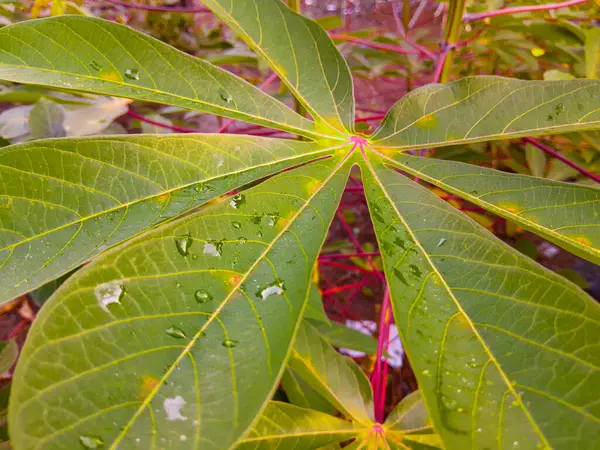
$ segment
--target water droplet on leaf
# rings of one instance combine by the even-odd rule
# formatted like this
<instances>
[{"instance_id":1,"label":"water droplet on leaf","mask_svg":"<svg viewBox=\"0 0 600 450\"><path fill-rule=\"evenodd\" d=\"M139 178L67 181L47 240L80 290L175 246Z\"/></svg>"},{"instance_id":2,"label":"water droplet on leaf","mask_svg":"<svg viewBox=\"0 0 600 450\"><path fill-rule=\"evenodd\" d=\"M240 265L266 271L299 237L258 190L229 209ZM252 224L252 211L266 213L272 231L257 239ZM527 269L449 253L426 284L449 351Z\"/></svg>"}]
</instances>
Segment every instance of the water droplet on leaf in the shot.
<instances>
[{"instance_id":1,"label":"water droplet on leaf","mask_svg":"<svg viewBox=\"0 0 600 450\"><path fill-rule=\"evenodd\" d=\"M172 326L166 329L166 333L170 336L179 339L184 339L187 337L183 331L179 328L175 326Z\"/></svg>"},{"instance_id":2,"label":"water droplet on leaf","mask_svg":"<svg viewBox=\"0 0 600 450\"><path fill-rule=\"evenodd\" d=\"M129 79L130 80L138 80L140 79L139 72L137 69L126 69L124 72L125 77Z\"/></svg>"},{"instance_id":3,"label":"water droplet on leaf","mask_svg":"<svg viewBox=\"0 0 600 450\"><path fill-rule=\"evenodd\" d=\"M109 312L108 305L113 304L120 304L122 298L125 292L124 286L116 282L111 282L105 283L99 285L95 288L94 293L99 304L101 308L107 312Z\"/></svg>"},{"instance_id":4,"label":"water droplet on leaf","mask_svg":"<svg viewBox=\"0 0 600 450\"><path fill-rule=\"evenodd\" d=\"M94 60L89 64L92 69L96 71L100 71L102 68L102 67L98 62Z\"/></svg>"},{"instance_id":5,"label":"water droplet on leaf","mask_svg":"<svg viewBox=\"0 0 600 450\"><path fill-rule=\"evenodd\" d=\"M441 247L447 240L446 238L441 238L437 245L437 247Z\"/></svg>"},{"instance_id":6,"label":"water droplet on leaf","mask_svg":"<svg viewBox=\"0 0 600 450\"><path fill-rule=\"evenodd\" d=\"M233 208L237 209L244 204L245 204L245 196L242 194L235 194L231 199L230 204Z\"/></svg>"},{"instance_id":7,"label":"water droplet on leaf","mask_svg":"<svg viewBox=\"0 0 600 450\"><path fill-rule=\"evenodd\" d=\"M212 256L217 257L221 256L222 253L223 243L222 241L209 241L204 244L204 248L203 252L204 254Z\"/></svg>"},{"instance_id":8,"label":"water droplet on leaf","mask_svg":"<svg viewBox=\"0 0 600 450\"><path fill-rule=\"evenodd\" d=\"M232 227L236 229L241 229L241 223L239 222L233 221L235 222L231 222Z\"/></svg>"},{"instance_id":9,"label":"water droplet on leaf","mask_svg":"<svg viewBox=\"0 0 600 450\"><path fill-rule=\"evenodd\" d=\"M285 289L284 283L281 279L277 279L270 283L265 287L260 289L256 292L256 296L265 300L272 295L281 295Z\"/></svg>"},{"instance_id":10,"label":"water droplet on leaf","mask_svg":"<svg viewBox=\"0 0 600 450\"><path fill-rule=\"evenodd\" d=\"M421 277L422 273L421 271L416 265L412 264L408 266L410 267L409 268L411 272L411 273L417 277Z\"/></svg>"},{"instance_id":11,"label":"water droplet on leaf","mask_svg":"<svg viewBox=\"0 0 600 450\"><path fill-rule=\"evenodd\" d=\"M188 417L182 416L181 411L182 407L186 404L185 400L181 396L177 396L173 398L166 398L163 403L163 408L167 414L168 420L173 421L177 420L186 421Z\"/></svg>"},{"instance_id":12,"label":"water droplet on leaf","mask_svg":"<svg viewBox=\"0 0 600 450\"><path fill-rule=\"evenodd\" d=\"M204 303L208 301L213 300L214 298L208 291L204 290L197 290L195 293L195 298L198 303Z\"/></svg>"},{"instance_id":13,"label":"water droplet on leaf","mask_svg":"<svg viewBox=\"0 0 600 450\"><path fill-rule=\"evenodd\" d=\"M193 243L193 242L192 238L190 234L187 235L178 237L175 240L176 247L178 251L182 256L186 256L189 254L189 250Z\"/></svg>"},{"instance_id":14,"label":"water droplet on leaf","mask_svg":"<svg viewBox=\"0 0 600 450\"><path fill-rule=\"evenodd\" d=\"M226 347L227 348L232 348L236 347L239 343L239 341L230 339L227 339L222 341L222 346Z\"/></svg>"},{"instance_id":15,"label":"water droplet on leaf","mask_svg":"<svg viewBox=\"0 0 600 450\"><path fill-rule=\"evenodd\" d=\"M226 103L231 103L232 99L232 97L228 92L223 89L219 89L218 93L219 93L220 98Z\"/></svg>"},{"instance_id":16,"label":"water droplet on leaf","mask_svg":"<svg viewBox=\"0 0 600 450\"><path fill-rule=\"evenodd\" d=\"M104 447L104 443L103 440L98 437L88 436L81 436L80 435L79 440L82 446L87 449L99 449Z\"/></svg>"}]
</instances>

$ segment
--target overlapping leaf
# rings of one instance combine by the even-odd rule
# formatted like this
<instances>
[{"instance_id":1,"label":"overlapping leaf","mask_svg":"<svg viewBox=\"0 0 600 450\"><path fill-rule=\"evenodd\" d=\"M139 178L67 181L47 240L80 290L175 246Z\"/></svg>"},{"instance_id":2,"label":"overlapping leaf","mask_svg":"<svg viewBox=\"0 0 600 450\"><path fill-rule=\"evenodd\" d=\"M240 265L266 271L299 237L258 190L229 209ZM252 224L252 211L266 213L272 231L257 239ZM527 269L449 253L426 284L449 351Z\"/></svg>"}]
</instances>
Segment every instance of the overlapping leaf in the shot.
<instances>
[{"instance_id":1,"label":"overlapping leaf","mask_svg":"<svg viewBox=\"0 0 600 450\"><path fill-rule=\"evenodd\" d=\"M289 363L290 368L305 380L333 405L346 415L360 423L373 423L373 404L371 387L368 380L358 365L351 360L337 353L319 334L310 323L304 321L298 332Z\"/></svg>"},{"instance_id":2,"label":"overlapping leaf","mask_svg":"<svg viewBox=\"0 0 600 450\"><path fill-rule=\"evenodd\" d=\"M317 135L315 125L278 101L241 79L224 70L179 51L168 45L125 26L97 18L77 16L64 16L23 22L0 29L0 78L19 83L34 84L129 98L166 104L212 113L309 136Z\"/></svg>"},{"instance_id":3,"label":"overlapping leaf","mask_svg":"<svg viewBox=\"0 0 600 450\"><path fill-rule=\"evenodd\" d=\"M507 218L578 255L596 263L600 264L600 189L574 184L569 184L527 176L517 175L457 162L412 157L408 155L399 154L388 161L401 169L448 191L456 194L490 211Z\"/></svg>"},{"instance_id":4,"label":"overlapping leaf","mask_svg":"<svg viewBox=\"0 0 600 450\"><path fill-rule=\"evenodd\" d=\"M352 78L346 62L324 30L314 22L293 12L279 0L251 0L245 1L223 0L202 0L206 5L239 35L260 55L266 60L317 122L321 129L327 129L329 134L336 135L339 131L350 132L354 129L354 102Z\"/></svg>"},{"instance_id":5,"label":"overlapping leaf","mask_svg":"<svg viewBox=\"0 0 600 450\"><path fill-rule=\"evenodd\" d=\"M5 301L39 286L79 265L105 248L130 237L156 223L186 211L230 190L269 174L331 153L315 144L244 136L200 135L172 135L168 137L148 136L47 140L6 147L0 151L0 275L4 281L0 290L0 300Z\"/></svg>"},{"instance_id":6,"label":"overlapping leaf","mask_svg":"<svg viewBox=\"0 0 600 450\"><path fill-rule=\"evenodd\" d=\"M585 449L600 432L600 414L595 405L599 386L598 359L600 307L577 287L521 255L427 190L383 165L383 160L372 153L363 167L367 196L383 258L394 310L394 316L435 424L447 448L467 448L536 446L560 449Z\"/></svg>"},{"instance_id":7,"label":"overlapping leaf","mask_svg":"<svg viewBox=\"0 0 600 450\"><path fill-rule=\"evenodd\" d=\"M364 428L330 415L284 403L276 402L270 402L250 434L242 440L236 449L243 450L287 449L304 450L314 450L331 443L347 440L361 432Z\"/></svg>"},{"instance_id":8,"label":"overlapping leaf","mask_svg":"<svg viewBox=\"0 0 600 450\"><path fill-rule=\"evenodd\" d=\"M161 227L111 251L68 279L41 311L31 331L16 373L10 415L12 439L16 448L74 448L81 442L102 442L106 448L130 448L171 447L189 440L189 447L207 449L229 448L242 436L266 404L278 380L307 297L312 269L343 189L349 166L337 157L279 175L223 203Z\"/></svg>"},{"instance_id":9,"label":"overlapping leaf","mask_svg":"<svg viewBox=\"0 0 600 450\"><path fill-rule=\"evenodd\" d=\"M492 76L468 77L443 85L432 84L413 91L401 99L389 112L372 139L373 145L378 147L417 148L452 145L469 142L476 142L545 134L562 133L570 131L596 129L600 127L600 81L595 80L545 81L526 81Z\"/></svg>"}]
</instances>

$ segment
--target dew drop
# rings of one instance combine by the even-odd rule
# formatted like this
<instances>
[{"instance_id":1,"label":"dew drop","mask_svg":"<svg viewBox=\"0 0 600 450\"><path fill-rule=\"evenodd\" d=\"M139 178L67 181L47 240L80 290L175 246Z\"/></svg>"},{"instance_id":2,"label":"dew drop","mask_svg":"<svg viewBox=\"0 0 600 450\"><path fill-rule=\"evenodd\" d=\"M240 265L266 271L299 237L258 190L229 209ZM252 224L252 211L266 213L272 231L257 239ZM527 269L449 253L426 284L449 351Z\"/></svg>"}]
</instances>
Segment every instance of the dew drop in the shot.
<instances>
[{"instance_id":1,"label":"dew drop","mask_svg":"<svg viewBox=\"0 0 600 450\"><path fill-rule=\"evenodd\" d=\"M130 80L138 80L140 79L139 72L137 69L126 69L124 72L125 77L129 79Z\"/></svg>"},{"instance_id":2,"label":"dew drop","mask_svg":"<svg viewBox=\"0 0 600 450\"><path fill-rule=\"evenodd\" d=\"M258 237L262 237L263 235L264 234L260 231L257 231L256 236Z\"/></svg>"},{"instance_id":3,"label":"dew drop","mask_svg":"<svg viewBox=\"0 0 600 450\"><path fill-rule=\"evenodd\" d=\"M204 244L204 248L203 253L206 255L217 257L221 256L222 253L223 243L222 241L209 241Z\"/></svg>"},{"instance_id":4,"label":"dew drop","mask_svg":"<svg viewBox=\"0 0 600 450\"><path fill-rule=\"evenodd\" d=\"M80 435L79 440L82 446L87 449L99 449L104 447L104 443L103 440L98 437L90 436L81 436Z\"/></svg>"},{"instance_id":5,"label":"dew drop","mask_svg":"<svg viewBox=\"0 0 600 450\"><path fill-rule=\"evenodd\" d=\"M181 440L179 441L185 441L187 440L187 436L185 435L180 435L179 439Z\"/></svg>"},{"instance_id":6,"label":"dew drop","mask_svg":"<svg viewBox=\"0 0 600 450\"><path fill-rule=\"evenodd\" d=\"M239 343L239 341L230 339L226 339L221 342L222 346L223 346L227 348L232 348L236 347Z\"/></svg>"},{"instance_id":7,"label":"dew drop","mask_svg":"<svg viewBox=\"0 0 600 450\"><path fill-rule=\"evenodd\" d=\"M513 447L519 447L520 444L519 441L514 441L513 443Z\"/></svg>"},{"instance_id":8,"label":"dew drop","mask_svg":"<svg viewBox=\"0 0 600 450\"><path fill-rule=\"evenodd\" d=\"M233 221L235 222L231 222L232 227L239 230L242 227L240 222Z\"/></svg>"},{"instance_id":9,"label":"dew drop","mask_svg":"<svg viewBox=\"0 0 600 450\"><path fill-rule=\"evenodd\" d=\"M96 61L94 60L89 64L92 69L99 72L102 68L102 66Z\"/></svg>"},{"instance_id":10,"label":"dew drop","mask_svg":"<svg viewBox=\"0 0 600 450\"><path fill-rule=\"evenodd\" d=\"M417 277L421 277L422 273L421 271L416 265L412 264L408 266L410 267L409 268L411 272L411 273Z\"/></svg>"},{"instance_id":11,"label":"dew drop","mask_svg":"<svg viewBox=\"0 0 600 450\"><path fill-rule=\"evenodd\" d=\"M214 299L213 295L211 295L208 291L204 290L197 290L194 295L197 302L200 303L204 303L206 302Z\"/></svg>"},{"instance_id":12,"label":"dew drop","mask_svg":"<svg viewBox=\"0 0 600 450\"><path fill-rule=\"evenodd\" d=\"M173 398L166 398L163 403L163 408L167 414L168 420L173 421L179 420L182 421L186 421L188 417L182 416L181 411L182 407L186 404L185 400L181 396L177 396Z\"/></svg>"},{"instance_id":13,"label":"dew drop","mask_svg":"<svg viewBox=\"0 0 600 450\"><path fill-rule=\"evenodd\" d=\"M422 373L422 375L429 377L431 377L431 372L428 370L424 370L420 373Z\"/></svg>"},{"instance_id":14,"label":"dew drop","mask_svg":"<svg viewBox=\"0 0 600 450\"><path fill-rule=\"evenodd\" d=\"M220 98L226 103L228 104L231 103L232 99L232 96L227 91L223 89L219 89L218 93L219 93Z\"/></svg>"},{"instance_id":15,"label":"dew drop","mask_svg":"<svg viewBox=\"0 0 600 450\"><path fill-rule=\"evenodd\" d=\"M109 312L108 305L113 304L120 304L123 296L125 292L124 286L116 282L111 282L105 283L99 285L95 288L94 293L98 302L100 306L104 311Z\"/></svg>"},{"instance_id":16,"label":"dew drop","mask_svg":"<svg viewBox=\"0 0 600 450\"><path fill-rule=\"evenodd\" d=\"M183 331L179 328L175 326L171 326L165 330L168 335L174 338L179 339L184 339L187 337Z\"/></svg>"},{"instance_id":17,"label":"dew drop","mask_svg":"<svg viewBox=\"0 0 600 450\"><path fill-rule=\"evenodd\" d=\"M557 115L565 111L565 108L563 104L561 103L560 103L556 105L555 110L555 111Z\"/></svg>"},{"instance_id":18,"label":"dew drop","mask_svg":"<svg viewBox=\"0 0 600 450\"><path fill-rule=\"evenodd\" d=\"M193 243L192 236L189 234L182 236L176 238L175 241L176 247L178 251L182 256L186 256L189 254L189 250Z\"/></svg>"},{"instance_id":19,"label":"dew drop","mask_svg":"<svg viewBox=\"0 0 600 450\"><path fill-rule=\"evenodd\" d=\"M245 196L242 194L235 194L231 199L230 204L233 208L237 209L241 206L246 203Z\"/></svg>"},{"instance_id":20,"label":"dew drop","mask_svg":"<svg viewBox=\"0 0 600 450\"><path fill-rule=\"evenodd\" d=\"M437 247L441 247L447 240L446 238L441 238L437 245Z\"/></svg>"},{"instance_id":21,"label":"dew drop","mask_svg":"<svg viewBox=\"0 0 600 450\"><path fill-rule=\"evenodd\" d=\"M265 300L272 295L281 295L285 289L284 283L281 279L277 279L270 283L265 287L260 289L256 292L256 296Z\"/></svg>"}]
</instances>

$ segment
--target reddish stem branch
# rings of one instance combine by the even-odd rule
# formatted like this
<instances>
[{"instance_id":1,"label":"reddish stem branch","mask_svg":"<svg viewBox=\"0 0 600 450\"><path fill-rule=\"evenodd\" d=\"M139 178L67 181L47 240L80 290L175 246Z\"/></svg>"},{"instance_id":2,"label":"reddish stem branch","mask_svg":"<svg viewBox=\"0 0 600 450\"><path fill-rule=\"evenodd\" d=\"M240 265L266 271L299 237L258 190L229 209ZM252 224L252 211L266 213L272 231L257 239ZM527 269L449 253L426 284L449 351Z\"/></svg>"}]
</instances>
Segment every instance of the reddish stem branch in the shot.
<instances>
[{"instance_id":1,"label":"reddish stem branch","mask_svg":"<svg viewBox=\"0 0 600 450\"><path fill-rule=\"evenodd\" d=\"M177 132L188 133L200 133L201 131L197 129L194 129L176 126L155 121L138 114L131 110L127 111L127 115L140 121L156 126L172 130Z\"/></svg>"},{"instance_id":2,"label":"reddish stem branch","mask_svg":"<svg viewBox=\"0 0 600 450\"><path fill-rule=\"evenodd\" d=\"M276 73L272 73L269 77L267 77L259 87L260 90L263 90L269 86L273 81L277 79L277 75ZM233 123L235 119L229 119L221 126L217 132L218 133L222 133L226 131L229 126Z\"/></svg>"},{"instance_id":3,"label":"reddish stem branch","mask_svg":"<svg viewBox=\"0 0 600 450\"><path fill-rule=\"evenodd\" d=\"M380 252L358 252L360 253L337 254L323 254L319 256L319 260L326 259L343 259L356 257L361 258L380 256Z\"/></svg>"},{"instance_id":4,"label":"reddish stem branch","mask_svg":"<svg viewBox=\"0 0 600 450\"><path fill-rule=\"evenodd\" d=\"M385 114L379 114L377 115L369 116L367 117L359 118L355 120L355 123L371 121L384 119L383 118L387 115Z\"/></svg>"},{"instance_id":5,"label":"reddish stem branch","mask_svg":"<svg viewBox=\"0 0 600 450\"><path fill-rule=\"evenodd\" d=\"M534 139L526 137L523 140L539 149L545 153L548 154L580 172L580 173L597 182L600 183L600 176L597 175L590 172L576 163L567 158L560 153L550 147L543 144Z\"/></svg>"},{"instance_id":6,"label":"reddish stem branch","mask_svg":"<svg viewBox=\"0 0 600 450\"><path fill-rule=\"evenodd\" d=\"M582 4L588 2L588 0L572 0L559 3L552 3L541 5L532 5L519 7L507 8L493 11L489 11L476 14L468 14L463 18L464 22L469 22L502 15L513 14L537 11L548 11Z\"/></svg>"},{"instance_id":7,"label":"reddish stem branch","mask_svg":"<svg viewBox=\"0 0 600 450\"><path fill-rule=\"evenodd\" d=\"M377 351L376 356L375 368L371 378L374 395L375 420L380 423L383 423L384 419L387 379L387 359L383 359L383 352L386 351L389 341L389 333L391 317L389 288L386 287L383 301L379 327Z\"/></svg>"},{"instance_id":8,"label":"reddish stem branch","mask_svg":"<svg viewBox=\"0 0 600 450\"><path fill-rule=\"evenodd\" d=\"M351 36L337 34L329 34L332 39L358 44L377 49L382 50L394 52L400 54L413 54L417 55L423 53L417 50L412 50L393 45L380 43Z\"/></svg>"},{"instance_id":9,"label":"reddish stem branch","mask_svg":"<svg viewBox=\"0 0 600 450\"><path fill-rule=\"evenodd\" d=\"M176 7L160 6L153 6L141 4L127 2L119 0L104 0L115 5L135 9L158 12L190 13L211 13L211 11L203 7L195 8Z\"/></svg>"}]
</instances>

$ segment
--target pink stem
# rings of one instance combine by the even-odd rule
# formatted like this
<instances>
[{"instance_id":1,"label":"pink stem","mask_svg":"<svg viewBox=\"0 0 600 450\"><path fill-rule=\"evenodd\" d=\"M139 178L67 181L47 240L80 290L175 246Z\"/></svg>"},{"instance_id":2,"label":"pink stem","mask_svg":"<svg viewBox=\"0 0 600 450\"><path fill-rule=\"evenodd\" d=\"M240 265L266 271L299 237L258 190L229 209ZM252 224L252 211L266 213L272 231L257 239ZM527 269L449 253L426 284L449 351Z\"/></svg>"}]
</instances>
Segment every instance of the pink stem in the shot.
<instances>
[{"instance_id":1,"label":"pink stem","mask_svg":"<svg viewBox=\"0 0 600 450\"><path fill-rule=\"evenodd\" d=\"M187 13L211 13L211 11L207 9L202 7L198 8L183 8L163 6L152 6L134 3L126 2L119 0L105 0L115 5L121 6L129 8L150 11L164 12Z\"/></svg>"},{"instance_id":2,"label":"pink stem","mask_svg":"<svg viewBox=\"0 0 600 450\"><path fill-rule=\"evenodd\" d=\"M355 123L361 122L365 122L370 121L379 120L383 119L386 115L387 114L379 114L377 115L369 116L367 117L359 118L355 120Z\"/></svg>"},{"instance_id":3,"label":"pink stem","mask_svg":"<svg viewBox=\"0 0 600 450\"><path fill-rule=\"evenodd\" d=\"M564 156L560 153L550 147L543 144L532 138L527 137L522 140L533 145L544 152L561 161L567 165L575 169L580 172L580 173L597 182L600 183L600 176L594 174L590 172L576 163L570 160Z\"/></svg>"},{"instance_id":4,"label":"pink stem","mask_svg":"<svg viewBox=\"0 0 600 450\"><path fill-rule=\"evenodd\" d=\"M273 72L270 76L265 79L265 80L259 87L260 90L264 90L267 87L276 79L277 79L277 74ZM221 133L225 132L228 127L236 120L234 119L230 119L224 123L218 130L217 133Z\"/></svg>"},{"instance_id":5,"label":"pink stem","mask_svg":"<svg viewBox=\"0 0 600 450\"><path fill-rule=\"evenodd\" d=\"M387 360L384 360L383 355L384 350L387 350L387 346L389 341L389 324L391 316L388 312L390 303L389 289L386 286L380 319L378 339L375 368L371 378L374 395L375 419L377 422L382 423L384 419L385 400L386 388L387 383L384 378L387 374Z\"/></svg>"},{"instance_id":6,"label":"pink stem","mask_svg":"<svg viewBox=\"0 0 600 450\"><path fill-rule=\"evenodd\" d=\"M360 253L338 254L323 254L319 256L319 259L343 259L356 257L363 258L371 257L380 256L380 252L358 252Z\"/></svg>"},{"instance_id":7,"label":"pink stem","mask_svg":"<svg viewBox=\"0 0 600 450\"><path fill-rule=\"evenodd\" d=\"M408 37L403 25L401 22L397 4L394 0L392 4L393 13L396 26L398 32L403 38L406 43L431 59L435 59L435 54L431 51L425 47L413 41Z\"/></svg>"},{"instance_id":8,"label":"pink stem","mask_svg":"<svg viewBox=\"0 0 600 450\"><path fill-rule=\"evenodd\" d=\"M130 110L126 114L131 117L146 123L156 126L172 130L177 132L188 133L200 133L201 131L197 129L186 128L167 124L159 122L149 119Z\"/></svg>"},{"instance_id":9,"label":"pink stem","mask_svg":"<svg viewBox=\"0 0 600 450\"><path fill-rule=\"evenodd\" d=\"M393 45L380 43L351 36L336 34L330 34L330 38L337 40L354 43L377 49L389 51L394 52L400 54L421 54L421 51L405 49L401 47Z\"/></svg>"},{"instance_id":10,"label":"pink stem","mask_svg":"<svg viewBox=\"0 0 600 450\"><path fill-rule=\"evenodd\" d=\"M466 22L474 21L497 16L509 14L513 14L536 11L542 11L553 10L581 4L589 2L587 0L572 0L564 2L539 5L534 5L508 8L475 14L466 14L463 20Z\"/></svg>"},{"instance_id":11,"label":"pink stem","mask_svg":"<svg viewBox=\"0 0 600 450\"><path fill-rule=\"evenodd\" d=\"M432 82L434 83L438 83L440 79L443 69L446 60L449 53L450 49L444 49L439 55L436 64Z\"/></svg>"}]
</instances>

